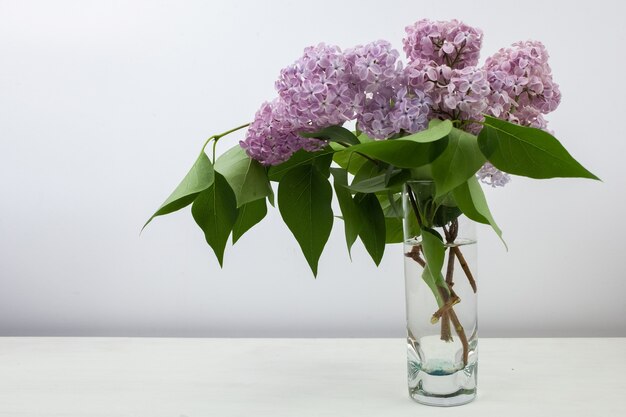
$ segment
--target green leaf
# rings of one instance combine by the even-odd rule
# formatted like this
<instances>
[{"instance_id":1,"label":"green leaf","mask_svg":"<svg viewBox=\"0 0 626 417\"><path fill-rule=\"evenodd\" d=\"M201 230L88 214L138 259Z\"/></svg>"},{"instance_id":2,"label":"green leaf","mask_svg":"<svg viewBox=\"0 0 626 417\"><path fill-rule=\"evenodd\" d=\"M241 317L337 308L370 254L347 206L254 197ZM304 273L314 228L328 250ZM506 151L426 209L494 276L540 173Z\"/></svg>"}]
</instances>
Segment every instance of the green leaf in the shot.
<instances>
[{"instance_id":1,"label":"green leaf","mask_svg":"<svg viewBox=\"0 0 626 417\"><path fill-rule=\"evenodd\" d=\"M404 182L410 178L410 172L406 170L395 169L390 177L387 173L383 173L376 176L358 181L353 181L351 185L347 188L354 192L369 193L374 193L397 188L399 190Z\"/></svg>"},{"instance_id":2,"label":"green leaf","mask_svg":"<svg viewBox=\"0 0 626 417\"><path fill-rule=\"evenodd\" d=\"M237 218L233 228L232 239L234 245L240 237L251 228L262 220L267 215L267 207L265 199L259 199L248 203L239 208Z\"/></svg>"},{"instance_id":3,"label":"green leaf","mask_svg":"<svg viewBox=\"0 0 626 417\"><path fill-rule=\"evenodd\" d=\"M367 156L393 165L399 168L413 168L427 164L435 160L445 149L447 142L446 138L433 142L421 143L403 138L398 139L375 141L352 146L340 153L353 153L357 152Z\"/></svg>"},{"instance_id":4,"label":"green leaf","mask_svg":"<svg viewBox=\"0 0 626 417\"><path fill-rule=\"evenodd\" d=\"M267 197L269 203L274 207L275 207L275 194L271 184L270 182L269 192L270 191L268 196Z\"/></svg>"},{"instance_id":5,"label":"green leaf","mask_svg":"<svg viewBox=\"0 0 626 417\"><path fill-rule=\"evenodd\" d=\"M387 185L385 183L385 174L381 174L370 178L364 179L358 182L354 181L352 183L348 188L351 192L372 193L382 191L387 189Z\"/></svg>"},{"instance_id":6,"label":"green leaf","mask_svg":"<svg viewBox=\"0 0 626 417\"><path fill-rule=\"evenodd\" d=\"M384 253L386 237L386 233L385 218L381 207L377 197L373 194L363 194L359 193L354 196L354 200L360 214L361 219L361 225L359 235L366 249L377 266L379 265Z\"/></svg>"},{"instance_id":7,"label":"green leaf","mask_svg":"<svg viewBox=\"0 0 626 417\"><path fill-rule=\"evenodd\" d=\"M311 164L317 158L334 152L332 148L328 147L324 149L316 152L308 152L304 150L301 150L295 153L286 161L278 165L270 167L268 174L271 181L280 181L285 174L290 170L305 164Z\"/></svg>"},{"instance_id":8,"label":"green leaf","mask_svg":"<svg viewBox=\"0 0 626 417\"><path fill-rule=\"evenodd\" d=\"M392 193L391 191L383 195L377 195L386 218L395 218L402 219L403 215L402 198L400 193Z\"/></svg>"},{"instance_id":9,"label":"green leaf","mask_svg":"<svg viewBox=\"0 0 626 417\"><path fill-rule=\"evenodd\" d=\"M445 120L433 119L429 124L429 128L425 130L400 138L400 139L413 141L421 143L425 143L432 142L439 140L449 135L453 128L453 123L449 120Z\"/></svg>"},{"instance_id":10,"label":"green leaf","mask_svg":"<svg viewBox=\"0 0 626 417\"><path fill-rule=\"evenodd\" d=\"M370 161L366 161L366 162L354 175L352 183L355 184L371 178L375 177L379 175L383 172L380 167L376 164Z\"/></svg>"},{"instance_id":11,"label":"green leaf","mask_svg":"<svg viewBox=\"0 0 626 417\"><path fill-rule=\"evenodd\" d=\"M438 206L433 219L433 226L440 227L446 225L454 219L459 217L462 213L459 207L452 205L448 205L444 203Z\"/></svg>"},{"instance_id":12,"label":"green leaf","mask_svg":"<svg viewBox=\"0 0 626 417\"><path fill-rule=\"evenodd\" d=\"M279 210L283 219L298 242L306 259L314 275L316 276L319 259L332 229L333 215L331 206L332 194L332 188L326 178L311 164L305 164L290 170L284 175L279 184L278 193Z\"/></svg>"},{"instance_id":13,"label":"green leaf","mask_svg":"<svg viewBox=\"0 0 626 417\"><path fill-rule=\"evenodd\" d=\"M237 204L235 195L227 181L221 174L216 172L214 184L198 195L194 201L192 207L192 214L197 224L204 232L206 241L212 247L221 267L223 265L223 257L226 244L229 235L235 223L237 216Z\"/></svg>"},{"instance_id":14,"label":"green leaf","mask_svg":"<svg viewBox=\"0 0 626 417\"><path fill-rule=\"evenodd\" d=\"M342 168L346 169L350 173L354 175L366 164L372 162L367 159L359 154L350 152L346 152L342 150L333 154L333 160Z\"/></svg>"},{"instance_id":15,"label":"green leaf","mask_svg":"<svg viewBox=\"0 0 626 417\"><path fill-rule=\"evenodd\" d=\"M317 138L331 141L340 143L344 143L352 145L360 143L358 139L352 132L345 128L340 126L330 126L313 133L303 132L299 133L300 136L307 138Z\"/></svg>"},{"instance_id":16,"label":"green leaf","mask_svg":"<svg viewBox=\"0 0 626 417\"><path fill-rule=\"evenodd\" d=\"M424 228L422 231L422 247L424 254L425 260L435 284L443 288L447 291L449 290L442 274L442 268L444 263L445 253L445 247L442 239L437 232L432 229Z\"/></svg>"},{"instance_id":17,"label":"green leaf","mask_svg":"<svg viewBox=\"0 0 626 417\"><path fill-rule=\"evenodd\" d=\"M375 141L375 139L371 138L367 135L364 133L359 133L357 136L360 143L364 143L371 142Z\"/></svg>"},{"instance_id":18,"label":"green leaf","mask_svg":"<svg viewBox=\"0 0 626 417\"><path fill-rule=\"evenodd\" d=\"M486 161L479 148L476 136L455 128L449 132L447 146L443 153L431 164L432 168L432 173L436 186L436 197L441 197L463 183L477 172Z\"/></svg>"},{"instance_id":19,"label":"green leaf","mask_svg":"<svg viewBox=\"0 0 626 417\"><path fill-rule=\"evenodd\" d=\"M506 247L506 243L502 238L502 232L496 223L490 211L484 194L481 186L476 177L472 176L463 184L455 189L453 193L454 198L458 206L467 217L477 222L490 225L500 238Z\"/></svg>"},{"instance_id":20,"label":"green leaf","mask_svg":"<svg viewBox=\"0 0 626 417\"><path fill-rule=\"evenodd\" d=\"M312 162L317 169L324 177L329 178L330 174L330 166L333 160L332 154L325 154L315 158Z\"/></svg>"},{"instance_id":21,"label":"green leaf","mask_svg":"<svg viewBox=\"0 0 626 417\"><path fill-rule=\"evenodd\" d=\"M337 152L346 149L346 146L341 145L334 142L329 142L328 145L333 151Z\"/></svg>"},{"instance_id":22,"label":"green leaf","mask_svg":"<svg viewBox=\"0 0 626 417\"><path fill-rule=\"evenodd\" d=\"M418 221L417 216L418 216L415 211L412 207L408 207L405 209L409 211L404 217L404 225L405 236L409 239L415 239L421 235L421 227Z\"/></svg>"},{"instance_id":23,"label":"green leaf","mask_svg":"<svg viewBox=\"0 0 626 417\"><path fill-rule=\"evenodd\" d=\"M209 159L205 153L201 153L188 173L174 191L148 220L145 224L142 229L146 227L155 217L171 213L181 209L192 203L198 194L210 187L214 181L214 169Z\"/></svg>"},{"instance_id":24,"label":"green leaf","mask_svg":"<svg viewBox=\"0 0 626 417\"><path fill-rule=\"evenodd\" d=\"M385 243L388 244L401 243L404 241L403 232L403 227L402 220L398 218L394 217L385 217L385 222L386 236Z\"/></svg>"},{"instance_id":25,"label":"green leaf","mask_svg":"<svg viewBox=\"0 0 626 417\"><path fill-rule=\"evenodd\" d=\"M557 139L550 134L542 130L534 128L521 126L485 115L484 125L478 137L478 143L481 151L494 166L503 171L513 174L540 179L559 177L578 177L594 179L599 179L573 158Z\"/></svg>"},{"instance_id":26,"label":"green leaf","mask_svg":"<svg viewBox=\"0 0 626 417\"><path fill-rule=\"evenodd\" d=\"M237 202L237 206L240 207L249 202L264 198L271 193L269 181L266 170L260 163L252 159L246 154L245 150L238 145L236 145L218 158L215 164L215 170L225 177L235 194Z\"/></svg>"},{"instance_id":27,"label":"green leaf","mask_svg":"<svg viewBox=\"0 0 626 417\"><path fill-rule=\"evenodd\" d=\"M344 232L349 254L351 253L351 248L359 234L360 226L360 219L358 210L350 192L347 188L347 171L340 168L332 168L331 170L334 180L334 187L344 223Z\"/></svg>"},{"instance_id":28,"label":"green leaf","mask_svg":"<svg viewBox=\"0 0 626 417\"><path fill-rule=\"evenodd\" d=\"M433 275L428 265L423 269L422 278L431 290L436 300L439 307L443 306L444 302L438 288L439 287L436 282L436 278Z\"/></svg>"}]
</instances>

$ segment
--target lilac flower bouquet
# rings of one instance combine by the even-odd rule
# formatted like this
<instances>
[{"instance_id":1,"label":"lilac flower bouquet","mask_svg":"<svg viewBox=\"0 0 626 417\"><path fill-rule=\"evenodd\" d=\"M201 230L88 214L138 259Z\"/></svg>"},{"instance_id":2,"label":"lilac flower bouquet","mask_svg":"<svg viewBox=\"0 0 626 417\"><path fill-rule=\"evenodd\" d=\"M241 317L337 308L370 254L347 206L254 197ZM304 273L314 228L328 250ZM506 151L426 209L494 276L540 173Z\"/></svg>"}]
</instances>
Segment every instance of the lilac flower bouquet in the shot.
<instances>
[{"instance_id":1,"label":"lilac flower bouquet","mask_svg":"<svg viewBox=\"0 0 626 417\"><path fill-rule=\"evenodd\" d=\"M553 80L545 46L537 41L517 42L479 63L483 32L456 20L440 22L421 20L407 27L403 47L407 60L405 64L389 42L381 40L343 50L337 46L322 44L305 48L302 56L281 71L275 85L277 97L261 105L252 122L209 138L187 176L148 221L190 205L193 217L222 265L225 247L230 235L233 243L267 215L267 202L275 206L273 182L278 184L277 203L281 216L299 244L314 276L335 217L331 204L334 194L343 220L348 251L359 238L378 266L387 245L417 239L405 255L423 267L421 274L435 301L432 323L441 322L441 341L452 341L451 322L461 342L460 367L466 371L472 347L453 309L461 301L452 287L452 265L442 273L445 253L460 262L475 292L475 283L459 247L454 248L460 216L489 225L500 235L487 204L479 182L494 187L507 185L511 174L540 179L559 177L597 178L574 159L548 129L544 116L556 109L561 99L559 87ZM215 146L224 136L248 128L244 139L216 159ZM204 151L210 142L214 150L210 159ZM430 184L419 192L411 183ZM409 341L415 346L416 339L409 329Z\"/></svg>"}]
</instances>

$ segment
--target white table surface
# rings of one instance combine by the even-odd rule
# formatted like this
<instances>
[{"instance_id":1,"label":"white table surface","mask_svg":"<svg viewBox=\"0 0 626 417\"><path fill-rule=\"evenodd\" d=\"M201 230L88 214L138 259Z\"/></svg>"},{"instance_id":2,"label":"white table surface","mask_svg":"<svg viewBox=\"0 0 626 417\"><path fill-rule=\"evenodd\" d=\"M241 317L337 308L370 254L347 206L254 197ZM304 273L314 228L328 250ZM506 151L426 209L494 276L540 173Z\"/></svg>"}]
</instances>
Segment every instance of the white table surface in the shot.
<instances>
[{"instance_id":1,"label":"white table surface","mask_svg":"<svg viewBox=\"0 0 626 417\"><path fill-rule=\"evenodd\" d=\"M626 416L626 338L588 339L480 339L478 399L468 405L443 409L418 405L408 397L406 382L405 343L400 339L160 339L138 338L0 338L0 417L91 416L166 417L227 416L317 417L326 416L507 416L576 416L595 417Z\"/></svg>"}]
</instances>

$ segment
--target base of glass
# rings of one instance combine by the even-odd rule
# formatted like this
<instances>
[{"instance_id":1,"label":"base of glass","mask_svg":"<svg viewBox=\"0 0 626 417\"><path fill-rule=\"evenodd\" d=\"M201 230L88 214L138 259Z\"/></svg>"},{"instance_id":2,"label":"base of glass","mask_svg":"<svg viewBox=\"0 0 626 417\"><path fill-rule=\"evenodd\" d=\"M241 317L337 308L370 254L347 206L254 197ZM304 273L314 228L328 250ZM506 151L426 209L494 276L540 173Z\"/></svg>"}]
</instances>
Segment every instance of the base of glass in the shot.
<instances>
[{"instance_id":1,"label":"base of glass","mask_svg":"<svg viewBox=\"0 0 626 417\"><path fill-rule=\"evenodd\" d=\"M463 367L462 352L458 343L442 343L437 335L435 336L426 336L420 339L420 344L415 344L411 337L407 345L407 366L409 393L412 399L422 404L442 407L464 405L476 399L478 364L477 338L472 339L469 346L468 362ZM426 353L432 354L429 358Z\"/></svg>"},{"instance_id":2,"label":"base of glass","mask_svg":"<svg viewBox=\"0 0 626 417\"><path fill-rule=\"evenodd\" d=\"M417 389L413 389L409 391L409 393L412 399L421 404L430 406L447 407L460 406L472 402L476 397L476 390L459 390L458 392L446 395L439 395L426 392Z\"/></svg>"},{"instance_id":3,"label":"base of glass","mask_svg":"<svg viewBox=\"0 0 626 417\"><path fill-rule=\"evenodd\" d=\"M443 370L451 366L442 365L443 369L440 367L428 371L421 369L414 375L414 379L409 384L409 394L416 401L422 404L442 407L463 405L472 401L476 398L477 363L472 362L465 367L456 371ZM417 364L413 362L413 368Z\"/></svg>"}]
</instances>

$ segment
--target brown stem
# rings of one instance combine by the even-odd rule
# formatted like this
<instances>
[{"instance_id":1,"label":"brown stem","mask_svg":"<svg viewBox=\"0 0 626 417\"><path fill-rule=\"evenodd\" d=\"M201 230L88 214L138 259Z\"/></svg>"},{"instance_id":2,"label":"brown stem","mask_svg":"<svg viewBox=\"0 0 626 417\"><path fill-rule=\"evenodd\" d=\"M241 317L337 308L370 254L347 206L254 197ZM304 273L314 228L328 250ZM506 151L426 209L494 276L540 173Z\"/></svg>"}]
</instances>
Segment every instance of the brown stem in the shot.
<instances>
[{"instance_id":1,"label":"brown stem","mask_svg":"<svg viewBox=\"0 0 626 417\"><path fill-rule=\"evenodd\" d=\"M454 264L454 256L452 251L452 247L450 247L448 251L448 260L446 276L446 281L447 285L451 288L454 284L453 282Z\"/></svg>"},{"instance_id":2,"label":"brown stem","mask_svg":"<svg viewBox=\"0 0 626 417\"><path fill-rule=\"evenodd\" d=\"M451 322L454 327L456 332L458 335L462 345L463 351L463 363L466 367L468 362L469 349L469 345L468 340L463 327L460 322L456 313L452 307L446 312L449 316ZM443 289L444 288L439 287L440 295L445 298L447 295Z\"/></svg>"},{"instance_id":3,"label":"brown stem","mask_svg":"<svg viewBox=\"0 0 626 417\"><path fill-rule=\"evenodd\" d=\"M463 347L463 362L464 366L467 366L468 362L469 349L469 345L467 337L463 328L454 310L450 310L449 315L450 315L450 319L453 324L461 342Z\"/></svg>"},{"instance_id":4,"label":"brown stem","mask_svg":"<svg viewBox=\"0 0 626 417\"><path fill-rule=\"evenodd\" d=\"M458 219L453 219L450 223L449 230L444 226L443 228L446 239L446 241L450 246L450 250L448 267L449 271L451 267L451 263L453 263L454 257L458 258L460 264L475 294L477 291L477 287L476 282L462 253L458 246L454 246L454 242L458 234ZM452 277L451 273L449 276ZM450 282L447 283L450 285Z\"/></svg>"},{"instance_id":5,"label":"brown stem","mask_svg":"<svg viewBox=\"0 0 626 417\"><path fill-rule=\"evenodd\" d=\"M454 242L458 235L458 221L455 217L450 223L449 229L444 231L449 248L448 259L448 267L446 277L446 282L450 289L451 298L457 298L457 304L460 300L452 288L453 284L454 261L455 255L463 257L462 253L458 247L454 246ZM469 347L468 339L456 313L453 308L449 308L448 314L462 344L463 350L463 361L465 367L468 363ZM466 274L469 270L464 258L462 261L459 257L459 261ZM472 286L473 278L471 278L470 283L475 293L475 281Z\"/></svg>"},{"instance_id":6,"label":"brown stem","mask_svg":"<svg viewBox=\"0 0 626 417\"><path fill-rule=\"evenodd\" d=\"M461 300L453 293L452 285L453 285L454 258L449 251L446 275L446 282L450 291L450 298L440 310L447 306L451 308ZM442 321L441 324L441 340L446 341L452 341L452 338L450 326L450 316L446 308L441 316ZM444 231L447 241L449 238L449 232L445 227ZM435 318L436 312L433 318Z\"/></svg>"},{"instance_id":7,"label":"brown stem","mask_svg":"<svg viewBox=\"0 0 626 417\"><path fill-rule=\"evenodd\" d=\"M453 254L463 256L457 246L450 246L450 251L448 257L448 268L446 274L446 281L450 291L449 295L442 287L437 286L444 303L440 310L447 306L449 301L456 299L454 303L449 305L441 315L442 319L442 332L441 339L445 341L451 341L450 328L450 322L454 327L463 347L463 364L467 367L469 351L469 343L463 327L460 322L453 306L460 301L452 288L453 284L454 259ZM444 228L444 232L448 243L454 242L458 231L458 223L455 218L451 223L449 229ZM407 252L405 256L409 257L416 261L420 266L424 267L427 265L420 255L421 246L417 245L412 247L411 251ZM417 206L411 190L408 190L409 197L419 223L420 221ZM459 257L459 262L467 267L467 263ZM469 268L463 267L464 271L469 272ZM453 250L458 249L458 254Z\"/></svg>"},{"instance_id":8,"label":"brown stem","mask_svg":"<svg viewBox=\"0 0 626 417\"><path fill-rule=\"evenodd\" d=\"M440 310L444 309L443 310L441 316L441 340L448 341L452 341L451 331L450 326L450 315L449 311L458 301L453 304L446 307L445 303ZM423 268L427 265L420 255L421 247L418 245L411 247L411 251L405 253L405 256L409 257L419 264ZM442 287L438 287L443 300L448 300L448 295ZM460 299L456 295L450 287L452 297L460 301Z\"/></svg>"},{"instance_id":9,"label":"brown stem","mask_svg":"<svg viewBox=\"0 0 626 417\"><path fill-rule=\"evenodd\" d=\"M459 297L454 294L448 298L444 305L443 305L432 315L431 321L433 324L437 323L441 317L454 307L458 303L461 301ZM443 333L442 335L442 340L447 340L443 338Z\"/></svg>"},{"instance_id":10,"label":"brown stem","mask_svg":"<svg viewBox=\"0 0 626 417\"><path fill-rule=\"evenodd\" d=\"M411 251L405 253L405 256L412 258L415 261L423 268L425 267L425 261L421 258L420 253L420 247L421 246L417 245L412 247Z\"/></svg>"},{"instance_id":11,"label":"brown stem","mask_svg":"<svg viewBox=\"0 0 626 417\"><path fill-rule=\"evenodd\" d=\"M452 339L450 323L450 319L449 312L445 311L441 316L441 340L442 340L446 342L450 342L454 339Z\"/></svg>"},{"instance_id":12,"label":"brown stem","mask_svg":"<svg viewBox=\"0 0 626 417\"><path fill-rule=\"evenodd\" d=\"M477 291L477 286L476 282L462 253L459 247L455 246L451 246L450 248L458 259L461 266L475 294Z\"/></svg>"}]
</instances>

